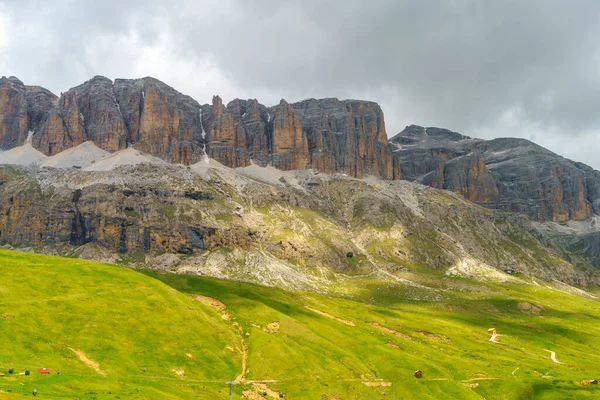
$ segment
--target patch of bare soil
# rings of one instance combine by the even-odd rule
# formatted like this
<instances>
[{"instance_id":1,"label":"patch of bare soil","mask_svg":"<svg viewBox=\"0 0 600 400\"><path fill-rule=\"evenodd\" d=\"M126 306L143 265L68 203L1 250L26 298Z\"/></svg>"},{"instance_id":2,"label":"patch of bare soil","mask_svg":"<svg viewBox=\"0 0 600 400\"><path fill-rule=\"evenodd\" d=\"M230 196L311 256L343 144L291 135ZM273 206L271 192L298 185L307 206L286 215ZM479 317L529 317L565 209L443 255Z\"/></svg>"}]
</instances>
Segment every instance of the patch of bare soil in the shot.
<instances>
[{"instance_id":1,"label":"patch of bare soil","mask_svg":"<svg viewBox=\"0 0 600 400\"><path fill-rule=\"evenodd\" d=\"M467 386L465 387L473 388L477 388L479 385L479 383L467 383L463 382L463 385Z\"/></svg>"},{"instance_id":2,"label":"patch of bare soil","mask_svg":"<svg viewBox=\"0 0 600 400\"><path fill-rule=\"evenodd\" d=\"M83 363L92 368L98 373L103 376L106 376L106 373L104 371L100 370L99 363L95 361L89 359L83 352L83 351L69 347L68 346L69 350L70 350L74 352Z\"/></svg>"},{"instance_id":3,"label":"patch of bare soil","mask_svg":"<svg viewBox=\"0 0 600 400\"><path fill-rule=\"evenodd\" d=\"M277 333L280 327L280 325L278 321L273 321L275 322L268 323L266 326L266 331L270 333Z\"/></svg>"},{"instance_id":4,"label":"patch of bare soil","mask_svg":"<svg viewBox=\"0 0 600 400\"><path fill-rule=\"evenodd\" d=\"M231 318L231 316L227 313L225 313L221 315L222 319L229 321Z\"/></svg>"},{"instance_id":5,"label":"patch of bare soil","mask_svg":"<svg viewBox=\"0 0 600 400\"><path fill-rule=\"evenodd\" d=\"M431 340L437 341L438 342L449 343L450 339L442 334L434 333L427 331L417 331L415 332Z\"/></svg>"},{"instance_id":6,"label":"patch of bare soil","mask_svg":"<svg viewBox=\"0 0 600 400\"><path fill-rule=\"evenodd\" d=\"M242 355L242 366L240 374L236 377L235 381L240 382L244 380L245 375L247 367L247 347L244 339L242 327L236 322L234 322L233 325L238 331L239 336L241 345L241 349L238 349Z\"/></svg>"},{"instance_id":7,"label":"patch of bare soil","mask_svg":"<svg viewBox=\"0 0 600 400\"><path fill-rule=\"evenodd\" d=\"M214 309L218 311L224 310L226 308L225 304L220 301L217 299L210 297L202 295L195 295L194 298L202 303L209 306Z\"/></svg>"},{"instance_id":8,"label":"patch of bare soil","mask_svg":"<svg viewBox=\"0 0 600 400\"><path fill-rule=\"evenodd\" d=\"M172 371L176 373L179 376L183 376L185 373L183 369L184 368L182 368L176 367L178 368L173 368Z\"/></svg>"},{"instance_id":9,"label":"patch of bare soil","mask_svg":"<svg viewBox=\"0 0 600 400\"><path fill-rule=\"evenodd\" d=\"M279 398L279 392L270 389L267 385L263 383L253 382L253 386L252 390L243 391L242 395L247 399L251 400L255 400L264 399L265 397L262 393L266 393L267 398Z\"/></svg>"},{"instance_id":10,"label":"patch of bare soil","mask_svg":"<svg viewBox=\"0 0 600 400\"><path fill-rule=\"evenodd\" d=\"M393 343L389 342L387 343L385 343L389 346L398 350L401 350L401 347Z\"/></svg>"},{"instance_id":11,"label":"patch of bare soil","mask_svg":"<svg viewBox=\"0 0 600 400\"><path fill-rule=\"evenodd\" d=\"M526 312L530 312L535 314L539 314L543 309L543 306L539 305L536 305L525 302L520 302L516 304L516 307L520 310Z\"/></svg>"},{"instance_id":12,"label":"patch of bare soil","mask_svg":"<svg viewBox=\"0 0 600 400\"><path fill-rule=\"evenodd\" d=\"M195 357L190 353L186 353L186 356L191 359Z\"/></svg>"},{"instance_id":13,"label":"patch of bare soil","mask_svg":"<svg viewBox=\"0 0 600 400\"><path fill-rule=\"evenodd\" d=\"M1 315L2 320L3 319L14 318L14 315L4 313L4 314Z\"/></svg>"},{"instance_id":14,"label":"patch of bare soil","mask_svg":"<svg viewBox=\"0 0 600 400\"><path fill-rule=\"evenodd\" d=\"M383 330L383 331L403 338L408 340L412 340L413 339L409 336L403 333L386 327L378 323L372 322L368 323L368 325L370 325L379 329Z\"/></svg>"},{"instance_id":15,"label":"patch of bare soil","mask_svg":"<svg viewBox=\"0 0 600 400\"><path fill-rule=\"evenodd\" d=\"M341 319L325 312L315 309L307 305L304 305L304 309L305 308L320 315L337 321L347 325L350 326L355 326L355 323L351 321Z\"/></svg>"},{"instance_id":16,"label":"patch of bare soil","mask_svg":"<svg viewBox=\"0 0 600 400\"><path fill-rule=\"evenodd\" d=\"M377 382L363 382L362 381L363 385L370 387L387 387L392 386L392 383L390 382L386 382L381 381Z\"/></svg>"}]
</instances>

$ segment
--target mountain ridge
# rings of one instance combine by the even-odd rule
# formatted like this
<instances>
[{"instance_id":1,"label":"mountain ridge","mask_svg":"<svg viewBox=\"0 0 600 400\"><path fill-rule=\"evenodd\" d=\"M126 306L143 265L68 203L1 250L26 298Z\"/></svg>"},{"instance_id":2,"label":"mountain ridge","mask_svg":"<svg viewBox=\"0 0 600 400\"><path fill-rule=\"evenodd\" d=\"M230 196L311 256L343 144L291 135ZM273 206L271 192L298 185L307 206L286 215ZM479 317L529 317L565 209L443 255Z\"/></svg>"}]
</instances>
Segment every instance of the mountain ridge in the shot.
<instances>
[{"instance_id":1,"label":"mountain ridge","mask_svg":"<svg viewBox=\"0 0 600 400\"><path fill-rule=\"evenodd\" d=\"M525 214L534 220L562 222L588 219L600 213L600 173L583 164L566 159L524 139L500 138L486 141L441 128L412 125L388 139L383 112L377 103L370 101L309 98L292 104L282 99L278 105L267 107L255 99L234 99L225 105L219 96L213 96L212 104L203 104L152 77L113 80L97 76L57 96L40 86L26 86L17 77L0 78L0 149L9 149L24 144L30 132L34 132L32 146L46 155L51 156L89 141L111 153L130 147L169 162L190 165L209 157L228 167L272 166L282 170L312 169L326 173L342 173L358 179L370 175L389 180L404 179L455 192L469 200L486 207Z\"/></svg>"}]
</instances>

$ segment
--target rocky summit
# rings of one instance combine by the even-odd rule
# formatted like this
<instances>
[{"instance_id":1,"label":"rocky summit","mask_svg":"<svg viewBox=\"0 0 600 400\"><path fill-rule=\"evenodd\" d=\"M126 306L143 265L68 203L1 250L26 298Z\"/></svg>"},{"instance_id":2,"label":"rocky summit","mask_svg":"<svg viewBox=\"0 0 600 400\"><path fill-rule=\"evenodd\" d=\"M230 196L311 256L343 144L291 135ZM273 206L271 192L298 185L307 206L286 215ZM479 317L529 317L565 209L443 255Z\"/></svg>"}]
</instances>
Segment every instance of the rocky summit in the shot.
<instances>
[{"instance_id":1,"label":"rocky summit","mask_svg":"<svg viewBox=\"0 0 600 400\"><path fill-rule=\"evenodd\" d=\"M600 212L600 173L586 165L566 159L527 140L512 138L501 138L487 141L468 137L445 129L420 127L413 125L390 139L395 161L400 167L404 179L455 192L469 200L484 206L527 215L533 220L562 222L588 219Z\"/></svg>"},{"instance_id":2,"label":"rocky summit","mask_svg":"<svg viewBox=\"0 0 600 400\"><path fill-rule=\"evenodd\" d=\"M586 220L600 213L600 173L585 165L565 159L527 140L506 138L487 141L473 138L445 129L412 125L389 140L382 110L376 103L356 100L310 99L291 104L282 99L278 105L268 107L253 99L235 99L225 105L219 96L213 96L211 103L203 105L154 78L112 80L98 76L58 96L38 86L28 86L15 77L0 78L0 150L8 150L27 143L49 157L89 141L104 151L117 152L130 147L168 162L189 165L205 160L212 159L227 167L270 166L282 170L312 170L331 174L340 173L356 178L371 176L391 180L411 180L436 188L450 190L473 202L486 207L524 214L537 221L565 222L571 220Z\"/></svg>"}]
</instances>

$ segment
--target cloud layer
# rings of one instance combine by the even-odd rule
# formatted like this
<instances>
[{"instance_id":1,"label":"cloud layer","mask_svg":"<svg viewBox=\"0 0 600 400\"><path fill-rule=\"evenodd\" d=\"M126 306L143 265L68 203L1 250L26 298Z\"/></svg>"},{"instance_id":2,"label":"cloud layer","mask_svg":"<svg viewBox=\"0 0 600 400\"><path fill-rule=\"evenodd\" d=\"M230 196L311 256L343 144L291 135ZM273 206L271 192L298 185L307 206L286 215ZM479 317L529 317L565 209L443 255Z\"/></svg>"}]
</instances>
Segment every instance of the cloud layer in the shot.
<instances>
[{"instance_id":1,"label":"cloud layer","mask_svg":"<svg viewBox=\"0 0 600 400\"><path fill-rule=\"evenodd\" d=\"M174 0L167 2L155 0L105 0L96 4L72 0L0 0L0 75L15 75L28 84L39 84L59 93L96 75L131 78L153 75L202 102L208 102L213 94L219 94L227 101L237 97L255 97L265 104L275 104L281 97L293 102L307 97L362 98L379 102L386 113L388 132L391 136L410 123L448 128L476 137L518 136L528 138L566 157L585 162L600 170L600 123L600 3L594 0L563 1L551 0L511 1L448 0L410 1L384 0L303 0Z\"/></svg>"}]
</instances>

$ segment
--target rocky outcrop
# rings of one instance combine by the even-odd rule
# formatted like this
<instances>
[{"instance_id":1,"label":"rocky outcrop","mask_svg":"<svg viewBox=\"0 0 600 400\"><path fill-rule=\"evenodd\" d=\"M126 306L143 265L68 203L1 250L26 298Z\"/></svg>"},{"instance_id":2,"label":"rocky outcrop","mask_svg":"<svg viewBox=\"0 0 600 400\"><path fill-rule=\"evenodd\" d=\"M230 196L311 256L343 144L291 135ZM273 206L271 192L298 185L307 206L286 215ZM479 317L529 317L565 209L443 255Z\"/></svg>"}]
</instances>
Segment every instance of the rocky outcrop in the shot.
<instances>
[{"instance_id":1,"label":"rocky outcrop","mask_svg":"<svg viewBox=\"0 0 600 400\"><path fill-rule=\"evenodd\" d=\"M451 190L462 195L467 199L486 206L507 211L526 214L534 220L563 222L569 220L582 220L590 217L600 207L600 173L585 165L568 160L524 139L505 138L488 141L473 139L445 129L410 126L389 141L405 178L435 187Z\"/></svg>"},{"instance_id":2,"label":"rocky outcrop","mask_svg":"<svg viewBox=\"0 0 600 400\"><path fill-rule=\"evenodd\" d=\"M145 78L134 80L127 80L119 79L115 80L114 87L116 102L127 129L127 139L128 144L143 152L158 156L168 161L186 164L191 164L200 160L204 153L200 109L200 105L190 97L182 94L160 81L153 78Z\"/></svg>"},{"instance_id":3,"label":"rocky outcrop","mask_svg":"<svg viewBox=\"0 0 600 400\"><path fill-rule=\"evenodd\" d=\"M27 90L23 83L15 77L7 78L3 76L0 80L0 149L8 149L24 143L28 135L30 128L28 113Z\"/></svg>"},{"instance_id":4,"label":"rocky outcrop","mask_svg":"<svg viewBox=\"0 0 600 400\"><path fill-rule=\"evenodd\" d=\"M182 263L199 268L187 270L191 273L235 272L232 278L245 279L249 276L279 280L285 274L298 270L310 277L315 271L362 275L385 271L394 274L414 270L414 266L443 270L470 262L487 269L510 270L546 279L556 279L581 284L600 281L596 272L578 257L572 257L560 247L544 246L530 231L528 219L476 206L450 193L403 181L390 181L385 184L374 184L342 176L324 176L304 171L284 173L289 181L272 180L262 182L260 175L246 176L243 171L225 171L218 166L209 174L180 166L160 163L129 166L106 172L91 172L74 169L24 169L0 166L0 244L64 254L98 253L105 260L112 254L131 264L143 263L146 257L166 253L187 256Z\"/></svg>"},{"instance_id":5,"label":"rocky outcrop","mask_svg":"<svg viewBox=\"0 0 600 400\"><path fill-rule=\"evenodd\" d=\"M116 100L112 81L108 78L97 76L81 85L70 90L70 92L74 92L76 97L81 119L84 121L85 130L84 139L93 141L99 148L112 152L126 148L128 134L119 105Z\"/></svg>"},{"instance_id":6,"label":"rocky outcrop","mask_svg":"<svg viewBox=\"0 0 600 400\"><path fill-rule=\"evenodd\" d=\"M367 175L379 176L388 179L397 179L401 177L398 170L394 172L391 152L388 147L387 136L383 113L377 103L351 100L341 101L333 98L321 100L311 99L291 105L299 117L307 136L312 168L327 172L344 172L351 176L360 177Z\"/></svg>"},{"instance_id":7,"label":"rocky outcrop","mask_svg":"<svg viewBox=\"0 0 600 400\"><path fill-rule=\"evenodd\" d=\"M451 159L445 164L444 173L444 187L461 195L466 199L473 202L481 204L487 204L493 206L497 204L499 196L498 190L493 175L486 167L483 156L478 153L474 153Z\"/></svg>"},{"instance_id":8,"label":"rocky outcrop","mask_svg":"<svg viewBox=\"0 0 600 400\"><path fill-rule=\"evenodd\" d=\"M183 95L167 85L153 78L133 80L117 80L113 83L110 79L98 76L62 94L59 98L44 88L23 85L17 78L2 78L0 85L0 116L2 120L0 127L0 147L7 149L24 143L29 131L33 133L32 145L49 156L89 140L102 149L112 152L134 146L142 151L175 163L192 164L202 159L204 145L199 104L188 96Z\"/></svg>"},{"instance_id":9,"label":"rocky outcrop","mask_svg":"<svg viewBox=\"0 0 600 400\"><path fill-rule=\"evenodd\" d=\"M336 99L312 100L291 104L283 100L275 107L267 108L255 100L234 100L225 107L219 97L215 95L212 105L202 106L203 124L207 132L209 156L226 165L235 167L249 165L251 161L262 166L271 165L284 170L312 168L323 172L336 173L341 172L358 178L368 174L391 179L400 177L399 168L394 172L392 157L388 147L383 113L376 103L356 101L340 101Z\"/></svg>"},{"instance_id":10,"label":"rocky outcrop","mask_svg":"<svg viewBox=\"0 0 600 400\"><path fill-rule=\"evenodd\" d=\"M286 170L305 169L310 166L310 160L308 150L308 142L300 120L292 108L285 100L281 100L280 104L272 109L273 114L271 143L272 165L278 168Z\"/></svg>"},{"instance_id":11,"label":"rocky outcrop","mask_svg":"<svg viewBox=\"0 0 600 400\"><path fill-rule=\"evenodd\" d=\"M117 79L114 83L108 78L98 76L58 96L42 88L26 86L16 78L3 78L0 84L0 148L6 149L23 144L29 132L33 132L32 145L47 155L52 155L89 140L102 149L112 152L132 146L141 151L175 163L192 164L201 160L205 154L228 167L244 167L253 163L263 166L269 165L285 170L312 168L320 171L347 174L354 177L372 175L389 179L399 179L401 175L398 160L393 160L388 146L383 114L378 104L354 100L340 101L336 99L310 100L290 105L283 99L278 106L267 108L255 99L245 100L235 99L225 106L219 96L214 96L212 103L201 106L194 100L153 78L131 80Z\"/></svg>"},{"instance_id":12,"label":"rocky outcrop","mask_svg":"<svg viewBox=\"0 0 600 400\"><path fill-rule=\"evenodd\" d=\"M218 96L213 96L212 106L206 105L202 106L202 122L206 130L206 134L208 145L208 153L210 157L225 165L232 167L246 166L248 162L246 155L247 144L246 143L246 132L240 124L241 116L226 109L223 104L222 99Z\"/></svg>"}]
</instances>

